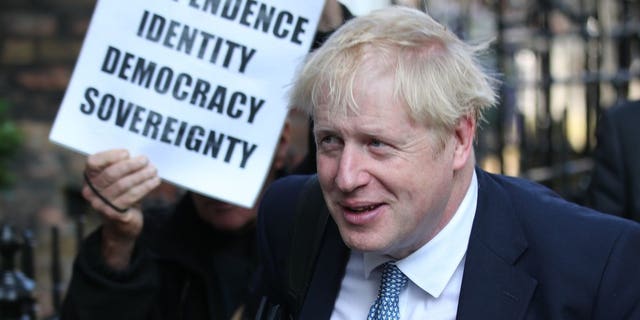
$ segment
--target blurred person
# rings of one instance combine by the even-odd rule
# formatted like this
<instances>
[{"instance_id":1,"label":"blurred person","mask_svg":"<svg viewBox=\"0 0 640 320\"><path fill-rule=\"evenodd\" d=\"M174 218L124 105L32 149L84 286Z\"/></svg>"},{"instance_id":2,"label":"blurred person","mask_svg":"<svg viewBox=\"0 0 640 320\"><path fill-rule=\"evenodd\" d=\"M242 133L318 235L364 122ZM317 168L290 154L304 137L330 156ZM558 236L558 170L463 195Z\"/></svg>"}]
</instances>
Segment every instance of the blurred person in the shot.
<instances>
[{"instance_id":1,"label":"blurred person","mask_svg":"<svg viewBox=\"0 0 640 320\"><path fill-rule=\"evenodd\" d=\"M639 146L640 128L640 100L623 103L604 111L597 124L597 143L593 153L594 167L588 190L588 205L600 211L640 222L640 150Z\"/></svg>"},{"instance_id":2,"label":"blurred person","mask_svg":"<svg viewBox=\"0 0 640 320\"><path fill-rule=\"evenodd\" d=\"M62 319L228 319L240 316L247 298L251 280L257 264L255 236L255 221L257 208L244 208L192 192L186 192L174 207L158 208L142 211L137 204L161 183L156 170L145 156L132 157L126 150L116 149L88 155L85 172L87 181L82 190L83 196L102 217L102 225L85 240L75 262L71 281L62 310ZM265 186L282 174L290 133L285 124Z\"/></svg>"},{"instance_id":3,"label":"blurred person","mask_svg":"<svg viewBox=\"0 0 640 320\"><path fill-rule=\"evenodd\" d=\"M481 47L470 46L422 11L392 6L355 18L346 23L306 60L294 82L290 104L313 117L317 156L317 175L290 175L272 183L261 201L257 224L263 298L259 315L267 319L600 319L640 319L640 225L567 202L551 190L527 180L488 173L476 166L473 146L477 126L484 111L496 104L495 81L477 62Z\"/></svg>"}]
</instances>

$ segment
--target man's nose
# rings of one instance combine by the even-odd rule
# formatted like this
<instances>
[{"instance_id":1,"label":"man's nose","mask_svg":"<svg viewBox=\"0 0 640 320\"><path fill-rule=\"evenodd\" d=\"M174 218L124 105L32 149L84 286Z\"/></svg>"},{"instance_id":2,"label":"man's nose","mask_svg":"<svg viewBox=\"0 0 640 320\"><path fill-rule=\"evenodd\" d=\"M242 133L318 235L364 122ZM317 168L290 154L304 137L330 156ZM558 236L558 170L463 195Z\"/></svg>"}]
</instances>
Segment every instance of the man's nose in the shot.
<instances>
[{"instance_id":1,"label":"man's nose","mask_svg":"<svg viewBox=\"0 0 640 320\"><path fill-rule=\"evenodd\" d=\"M366 183L369 175L365 169L366 159L364 152L355 146L346 145L344 148L339 160L339 165L335 179L336 186L343 192L350 192L355 190Z\"/></svg>"}]
</instances>

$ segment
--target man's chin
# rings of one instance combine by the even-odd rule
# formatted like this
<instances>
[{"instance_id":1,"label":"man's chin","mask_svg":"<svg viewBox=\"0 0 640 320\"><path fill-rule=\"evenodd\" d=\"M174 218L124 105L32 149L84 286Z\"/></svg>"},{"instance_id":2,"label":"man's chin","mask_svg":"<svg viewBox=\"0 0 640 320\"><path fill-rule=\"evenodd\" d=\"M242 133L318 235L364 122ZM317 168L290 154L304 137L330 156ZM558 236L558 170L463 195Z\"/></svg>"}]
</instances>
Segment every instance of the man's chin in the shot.
<instances>
[{"instance_id":1,"label":"man's chin","mask_svg":"<svg viewBox=\"0 0 640 320\"><path fill-rule=\"evenodd\" d=\"M360 252L381 253L387 251L388 244L380 239L373 231L368 231L364 232L362 231L344 230L340 230L341 236L346 245L353 250L362 251Z\"/></svg>"}]
</instances>

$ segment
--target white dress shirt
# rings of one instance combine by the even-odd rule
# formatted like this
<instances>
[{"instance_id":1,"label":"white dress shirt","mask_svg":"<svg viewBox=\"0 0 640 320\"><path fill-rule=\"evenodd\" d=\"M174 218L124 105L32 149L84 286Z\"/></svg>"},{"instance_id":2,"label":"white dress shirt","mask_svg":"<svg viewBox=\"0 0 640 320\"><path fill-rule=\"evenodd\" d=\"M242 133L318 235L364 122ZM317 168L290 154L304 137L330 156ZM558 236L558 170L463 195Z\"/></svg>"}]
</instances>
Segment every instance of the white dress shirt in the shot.
<instances>
[{"instance_id":1,"label":"white dress shirt","mask_svg":"<svg viewBox=\"0 0 640 320\"><path fill-rule=\"evenodd\" d=\"M399 268L409 279L407 286L400 294L399 305L401 319L428 319L432 320L455 319L457 312L466 252L477 205L477 178L474 170L471 183L462 202L454 215L447 225L432 239L415 252L396 263ZM335 304L331 319L338 320L366 319L370 308L376 299L379 287L382 269L377 267L390 260L390 257L352 250Z\"/></svg>"}]
</instances>

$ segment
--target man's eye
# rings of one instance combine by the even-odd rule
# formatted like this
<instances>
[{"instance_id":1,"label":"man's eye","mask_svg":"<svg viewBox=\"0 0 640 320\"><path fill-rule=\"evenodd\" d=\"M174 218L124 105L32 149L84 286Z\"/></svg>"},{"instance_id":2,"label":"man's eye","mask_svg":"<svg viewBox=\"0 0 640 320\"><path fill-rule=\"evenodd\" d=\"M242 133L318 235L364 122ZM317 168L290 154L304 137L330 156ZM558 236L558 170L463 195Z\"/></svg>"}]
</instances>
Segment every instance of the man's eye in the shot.
<instances>
[{"instance_id":1,"label":"man's eye","mask_svg":"<svg viewBox=\"0 0 640 320\"><path fill-rule=\"evenodd\" d=\"M319 141L319 144L327 145L330 144L334 144L338 142L338 139L334 136L323 136L325 137L321 137Z\"/></svg>"},{"instance_id":2,"label":"man's eye","mask_svg":"<svg viewBox=\"0 0 640 320\"><path fill-rule=\"evenodd\" d=\"M381 147L386 146L384 145L386 144L381 141L376 139L372 139L370 142L370 145L374 147Z\"/></svg>"}]
</instances>

